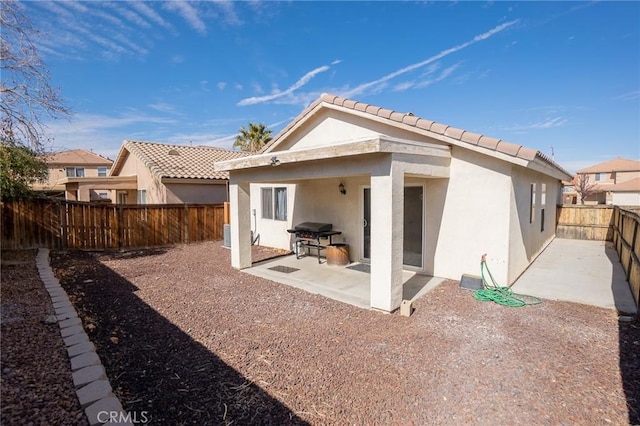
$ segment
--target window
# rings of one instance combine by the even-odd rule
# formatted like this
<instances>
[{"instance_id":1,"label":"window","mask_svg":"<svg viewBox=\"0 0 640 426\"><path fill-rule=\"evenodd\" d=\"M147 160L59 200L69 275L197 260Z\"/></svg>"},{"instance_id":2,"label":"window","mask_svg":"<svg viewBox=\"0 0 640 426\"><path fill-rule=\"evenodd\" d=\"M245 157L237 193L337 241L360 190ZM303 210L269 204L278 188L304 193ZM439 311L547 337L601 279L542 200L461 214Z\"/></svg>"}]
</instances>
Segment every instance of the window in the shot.
<instances>
[{"instance_id":1,"label":"window","mask_svg":"<svg viewBox=\"0 0 640 426\"><path fill-rule=\"evenodd\" d=\"M127 204L127 193L125 192L118 192L118 204Z\"/></svg>"},{"instance_id":2,"label":"window","mask_svg":"<svg viewBox=\"0 0 640 426\"><path fill-rule=\"evenodd\" d=\"M533 183L530 186L530 223L533 223L535 219L536 199L536 185L537 184Z\"/></svg>"},{"instance_id":3,"label":"window","mask_svg":"<svg viewBox=\"0 0 640 426\"><path fill-rule=\"evenodd\" d=\"M84 167L66 167L66 176L69 177L84 177L85 175L85 171Z\"/></svg>"},{"instance_id":4,"label":"window","mask_svg":"<svg viewBox=\"0 0 640 426\"><path fill-rule=\"evenodd\" d=\"M147 203L146 194L146 190L144 189L137 191L137 203L140 204L145 204Z\"/></svg>"},{"instance_id":5,"label":"window","mask_svg":"<svg viewBox=\"0 0 640 426\"><path fill-rule=\"evenodd\" d=\"M98 195L100 199L107 199L109 198L109 194L106 192L99 192Z\"/></svg>"},{"instance_id":6,"label":"window","mask_svg":"<svg viewBox=\"0 0 640 426\"><path fill-rule=\"evenodd\" d=\"M262 208L262 219L273 219L273 199L272 195L273 191L272 188L261 188Z\"/></svg>"},{"instance_id":7,"label":"window","mask_svg":"<svg viewBox=\"0 0 640 426\"><path fill-rule=\"evenodd\" d=\"M602 177L602 173L595 173L595 181L601 181Z\"/></svg>"},{"instance_id":8,"label":"window","mask_svg":"<svg viewBox=\"0 0 640 426\"><path fill-rule=\"evenodd\" d=\"M107 175L107 167L98 167L97 169L99 178L100 177L106 177Z\"/></svg>"},{"instance_id":9,"label":"window","mask_svg":"<svg viewBox=\"0 0 640 426\"><path fill-rule=\"evenodd\" d=\"M544 184L541 184L541 205L542 207L546 206L546 184L542 183Z\"/></svg>"},{"instance_id":10,"label":"window","mask_svg":"<svg viewBox=\"0 0 640 426\"><path fill-rule=\"evenodd\" d=\"M265 219L271 219L284 221L287 220L287 197L286 188L282 187L277 187L275 188L261 188L261 196L262 218Z\"/></svg>"}]
</instances>

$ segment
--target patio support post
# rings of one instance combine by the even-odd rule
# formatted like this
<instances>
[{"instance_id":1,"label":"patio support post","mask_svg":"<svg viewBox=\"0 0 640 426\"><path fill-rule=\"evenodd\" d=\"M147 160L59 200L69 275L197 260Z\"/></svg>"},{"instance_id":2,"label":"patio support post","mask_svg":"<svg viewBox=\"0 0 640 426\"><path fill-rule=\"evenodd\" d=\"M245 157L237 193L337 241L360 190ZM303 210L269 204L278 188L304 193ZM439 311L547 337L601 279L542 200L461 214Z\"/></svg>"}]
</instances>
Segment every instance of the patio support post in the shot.
<instances>
[{"instance_id":1,"label":"patio support post","mask_svg":"<svg viewBox=\"0 0 640 426\"><path fill-rule=\"evenodd\" d=\"M371 175L371 285L371 307L385 311L390 312L398 308L401 304L403 283L402 276L404 197L404 175L398 167L391 164L391 168L387 169L388 175Z\"/></svg>"},{"instance_id":2,"label":"patio support post","mask_svg":"<svg viewBox=\"0 0 640 426\"><path fill-rule=\"evenodd\" d=\"M231 261L232 267L239 269L250 268L252 263L251 254L251 240L250 191L250 187L249 183L236 183L230 183L229 189L230 193L230 215L231 221L230 225L231 237Z\"/></svg>"}]
</instances>

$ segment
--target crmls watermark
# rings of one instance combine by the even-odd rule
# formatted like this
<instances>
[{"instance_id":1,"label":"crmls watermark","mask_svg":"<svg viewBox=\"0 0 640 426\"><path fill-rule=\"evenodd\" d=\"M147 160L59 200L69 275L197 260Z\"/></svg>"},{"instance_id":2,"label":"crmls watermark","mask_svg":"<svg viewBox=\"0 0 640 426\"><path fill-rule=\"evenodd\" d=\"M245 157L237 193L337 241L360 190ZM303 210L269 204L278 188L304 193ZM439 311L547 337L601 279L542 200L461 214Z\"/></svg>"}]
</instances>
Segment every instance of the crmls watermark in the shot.
<instances>
[{"instance_id":1,"label":"crmls watermark","mask_svg":"<svg viewBox=\"0 0 640 426\"><path fill-rule=\"evenodd\" d=\"M100 411L97 415L97 420L101 423L105 423L110 422L114 424L122 423L125 424L143 424L148 423L151 419L150 415L146 411L136 412L110 411Z\"/></svg>"}]
</instances>

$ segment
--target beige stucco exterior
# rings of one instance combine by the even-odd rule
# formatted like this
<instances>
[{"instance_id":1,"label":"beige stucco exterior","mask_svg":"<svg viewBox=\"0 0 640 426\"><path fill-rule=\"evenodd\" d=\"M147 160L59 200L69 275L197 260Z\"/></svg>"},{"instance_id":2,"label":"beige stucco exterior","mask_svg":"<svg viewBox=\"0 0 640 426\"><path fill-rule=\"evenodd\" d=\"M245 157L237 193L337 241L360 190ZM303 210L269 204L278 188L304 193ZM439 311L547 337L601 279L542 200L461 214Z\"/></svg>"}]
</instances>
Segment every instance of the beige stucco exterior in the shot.
<instances>
[{"instance_id":1,"label":"beige stucco exterior","mask_svg":"<svg viewBox=\"0 0 640 426\"><path fill-rule=\"evenodd\" d=\"M511 284L555 236L556 203L559 198L560 180L569 178L567 174L543 162L524 160L470 145L464 147L424 132L407 130L373 117L323 104L307 118L298 122L274 145L260 155L218 163L219 170L230 171L232 265L240 269L250 267L250 229L260 235L260 245L292 249L293 237L285 231L300 222L326 222L343 233L333 241L348 243L351 261L365 261L371 264L371 307L390 312L400 306L402 294L402 269L417 269L403 264L404 238L423 242L419 273L460 280L462 274L479 274L481 256L486 253L494 278L503 285ZM287 220L283 222L261 218L260 188L264 186L287 188ZM422 186L422 236L411 235L415 224L406 228L405 219L415 221L419 213L404 214L405 186ZM363 259L363 188L369 188L371 199L371 251L369 259ZM530 222L531 202L531 184L536 184L534 219ZM345 187L346 195L337 190L341 182ZM544 230L541 225L542 208L545 212ZM544 183L546 188L544 200L540 189Z\"/></svg>"},{"instance_id":2,"label":"beige stucco exterior","mask_svg":"<svg viewBox=\"0 0 640 426\"><path fill-rule=\"evenodd\" d=\"M125 150L121 155L125 157L120 159L117 176L137 176L137 182L136 189L127 192L127 203L134 204L142 201L140 195L141 190L145 192L145 204L180 204L184 203L205 204L216 204L228 201L227 192L227 181L218 179L159 178L136 156Z\"/></svg>"}]
</instances>

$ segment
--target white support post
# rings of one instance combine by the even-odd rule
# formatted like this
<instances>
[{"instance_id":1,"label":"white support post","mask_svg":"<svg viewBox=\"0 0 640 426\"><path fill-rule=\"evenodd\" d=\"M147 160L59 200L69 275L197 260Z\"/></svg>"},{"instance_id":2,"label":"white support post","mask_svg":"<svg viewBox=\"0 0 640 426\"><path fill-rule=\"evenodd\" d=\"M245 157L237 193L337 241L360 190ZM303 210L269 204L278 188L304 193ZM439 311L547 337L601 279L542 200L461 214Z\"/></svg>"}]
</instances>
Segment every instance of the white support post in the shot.
<instances>
[{"instance_id":1,"label":"white support post","mask_svg":"<svg viewBox=\"0 0 640 426\"><path fill-rule=\"evenodd\" d=\"M231 221L230 225L231 239L231 261L232 267L239 269L250 268L252 263L251 254L251 238L250 193L250 187L249 183L232 183L229 185L230 197L230 211Z\"/></svg>"},{"instance_id":2,"label":"white support post","mask_svg":"<svg viewBox=\"0 0 640 426\"><path fill-rule=\"evenodd\" d=\"M371 307L385 311L390 312L396 309L400 306L402 298L403 276L403 241L404 195L404 174L395 166L391 165L389 173L385 175L371 175L371 302Z\"/></svg>"}]
</instances>

